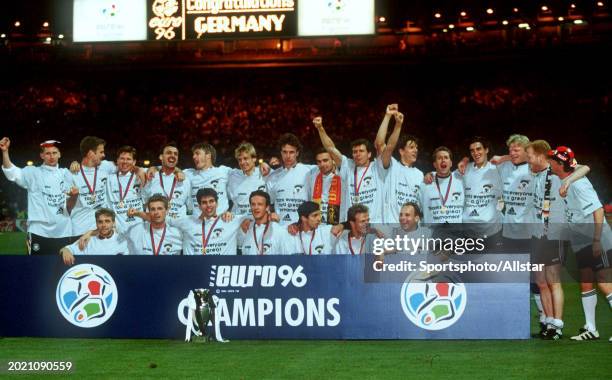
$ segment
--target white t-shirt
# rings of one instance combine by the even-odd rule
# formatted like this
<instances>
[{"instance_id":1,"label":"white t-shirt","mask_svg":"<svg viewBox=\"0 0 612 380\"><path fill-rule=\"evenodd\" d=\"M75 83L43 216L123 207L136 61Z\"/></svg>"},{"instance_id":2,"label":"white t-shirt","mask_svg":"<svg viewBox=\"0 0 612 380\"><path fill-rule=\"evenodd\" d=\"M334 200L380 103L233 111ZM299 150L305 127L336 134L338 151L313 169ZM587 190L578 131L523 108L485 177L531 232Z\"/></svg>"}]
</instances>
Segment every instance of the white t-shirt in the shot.
<instances>
[{"instance_id":1,"label":"white t-shirt","mask_svg":"<svg viewBox=\"0 0 612 380\"><path fill-rule=\"evenodd\" d=\"M3 167L2 169L8 180L27 190L28 208L28 232L47 238L59 238L72 236L72 229L70 219L66 209L66 197L73 179L67 169L43 165L38 167L29 166L22 169L14 166L8 169Z\"/></svg>"},{"instance_id":2,"label":"white t-shirt","mask_svg":"<svg viewBox=\"0 0 612 380\"><path fill-rule=\"evenodd\" d=\"M320 205L320 209L322 214L322 218L321 223L327 223L327 218L329 195L330 188L332 181L334 177L338 173L331 172L325 175L322 175L322 188ZM308 196L309 200L314 201L314 190L317 178L320 173L320 170L310 172L308 192ZM341 199L341 202L344 202L342 190L342 180L340 179L341 186L339 195Z\"/></svg>"},{"instance_id":3,"label":"white t-shirt","mask_svg":"<svg viewBox=\"0 0 612 380\"><path fill-rule=\"evenodd\" d=\"M148 182L143 191L143 200L145 205L150 197L156 194L160 194L166 196L169 200L169 207L167 216L170 218L176 219L187 215L187 211L191 209L192 202L191 197L191 182L187 176L183 181L177 181L173 192L172 189L175 177L174 173L167 175L160 170L152 180Z\"/></svg>"},{"instance_id":4,"label":"white t-shirt","mask_svg":"<svg viewBox=\"0 0 612 380\"><path fill-rule=\"evenodd\" d=\"M240 225L244 218L235 218L229 222L224 222L221 217L211 218L204 221L198 216L193 215L174 220L168 220L168 224L176 227L183 233L184 239L183 248L184 250L183 255L237 255L237 237ZM203 228L204 230L204 238L207 239L206 248L206 253L202 252L203 242Z\"/></svg>"},{"instance_id":5,"label":"white t-shirt","mask_svg":"<svg viewBox=\"0 0 612 380\"><path fill-rule=\"evenodd\" d=\"M142 211L144 208L141 193L141 184L136 174L132 173L127 173L123 174L118 173L108 176L107 183L107 192L106 197L107 203L107 207L113 210L116 215L116 225L122 230L127 230L130 226L142 222L136 217L128 217L127 214L128 209L133 208ZM121 189L122 194L119 193Z\"/></svg>"},{"instance_id":6,"label":"white t-shirt","mask_svg":"<svg viewBox=\"0 0 612 380\"><path fill-rule=\"evenodd\" d=\"M352 255L369 254L373 253L373 240L377 237L373 234L368 234L358 239L351 237L351 242L349 245L349 235L350 231L345 230L337 240L337 242L335 245L334 254L341 255Z\"/></svg>"},{"instance_id":7,"label":"white t-shirt","mask_svg":"<svg viewBox=\"0 0 612 380\"><path fill-rule=\"evenodd\" d=\"M385 191L385 212L382 219L386 223L399 223L399 216L402 206L408 202L413 202L420 206L419 192L419 188L423 181L424 176L421 170L414 167L409 167L404 165L399 161L392 157L387 176L384 183Z\"/></svg>"},{"instance_id":8,"label":"white t-shirt","mask_svg":"<svg viewBox=\"0 0 612 380\"><path fill-rule=\"evenodd\" d=\"M479 168L472 163L468 164L463 178L465 197L465 205L462 219L464 223L478 223L478 232L483 235L490 236L499 232L502 228L503 213L498 208L499 202L503 196L503 189L501 179L498 171L495 165L488 162L483 167Z\"/></svg>"},{"instance_id":9,"label":"white t-shirt","mask_svg":"<svg viewBox=\"0 0 612 380\"><path fill-rule=\"evenodd\" d=\"M423 216L423 222L430 224L453 223L461 223L462 221L464 206L464 190L462 176L456 171L444 178L438 178L438 186L436 182L436 174L433 175L434 179L431 184L422 184L420 190L420 194ZM443 199L448 194L446 201L443 206Z\"/></svg>"},{"instance_id":10,"label":"white t-shirt","mask_svg":"<svg viewBox=\"0 0 612 380\"><path fill-rule=\"evenodd\" d=\"M370 223L383 223L384 183L387 170L383 168L382 161L378 158L374 159L365 167L358 167L355 171L355 164L353 160L343 156L340 171L344 193L341 206L341 221L346 221L348 209L355 204L361 204L367 206L369 210ZM358 188L358 193L355 192Z\"/></svg>"},{"instance_id":11,"label":"white t-shirt","mask_svg":"<svg viewBox=\"0 0 612 380\"><path fill-rule=\"evenodd\" d=\"M287 231L287 226L274 222L270 222L266 232L266 224L257 225L253 220L246 233L240 230L239 235L239 243L242 248L242 255L284 255L288 254L287 245L290 236ZM265 230L265 235L262 242L262 236Z\"/></svg>"},{"instance_id":12,"label":"white t-shirt","mask_svg":"<svg viewBox=\"0 0 612 380\"><path fill-rule=\"evenodd\" d=\"M559 195L559 191L562 184L560 178L551 172L548 176L551 184L549 199L550 203L549 209L548 228L546 235L550 240L566 240L564 221L565 223L565 204L563 198ZM545 195L546 187L547 169L535 174L533 180L534 184L534 206L532 209L532 224L531 229L532 235L539 238L543 236L544 232L544 219L542 215L543 204Z\"/></svg>"},{"instance_id":13,"label":"white t-shirt","mask_svg":"<svg viewBox=\"0 0 612 380\"><path fill-rule=\"evenodd\" d=\"M150 223L144 222L142 223L133 225L123 234L128 241L129 250L132 255L154 255L156 251L160 255L180 255L183 245L183 237L181 231L177 228L166 224L165 228L156 229L152 229ZM151 235L151 230L153 233L153 239ZM155 252L153 248L153 242L155 247Z\"/></svg>"},{"instance_id":14,"label":"white t-shirt","mask_svg":"<svg viewBox=\"0 0 612 380\"><path fill-rule=\"evenodd\" d=\"M323 254L332 254L337 238L331 234L332 225L320 224L314 231L314 238L313 235L313 231L303 232L301 231L294 236L289 236L287 243L288 254L316 255Z\"/></svg>"},{"instance_id":15,"label":"white t-shirt","mask_svg":"<svg viewBox=\"0 0 612 380\"><path fill-rule=\"evenodd\" d=\"M231 210L234 215L246 215L250 214L250 204L249 197L252 192L258 190L266 191L266 184L264 178L261 174L259 169L255 168L251 174L247 176L240 170L236 170L232 171L229 177L228 189L229 197L233 203L232 210Z\"/></svg>"},{"instance_id":16,"label":"white t-shirt","mask_svg":"<svg viewBox=\"0 0 612 380\"><path fill-rule=\"evenodd\" d=\"M279 215L281 224L286 225L297 222L299 219L297 212L298 207L304 202L309 200L308 193L309 179L312 171L318 171L318 167L314 165L306 165L298 162L294 167L289 169L281 168L274 171L266 177L266 187L271 199L271 202L274 206L274 211Z\"/></svg>"},{"instance_id":17,"label":"white t-shirt","mask_svg":"<svg viewBox=\"0 0 612 380\"><path fill-rule=\"evenodd\" d=\"M497 166L503 185L503 198L505 209L503 220L503 236L512 239L531 239L531 233L528 225L532 220L531 214L533 206L533 177L530 172L529 167L527 163L516 165L508 161Z\"/></svg>"},{"instance_id":18,"label":"white t-shirt","mask_svg":"<svg viewBox=\"0 0 612 380\"><path fill-rule=\"evenodd\" d=\"M71 212L72 231L73 235L81 235L90 230L96 229L95 212L96 210L107 206L106 195L106 184L109 176L116 172L116 168L113 162L104 160L96 167L86 167L81 165L81 169L76 174L72 174L72 185L78 188L79 192L78 198L74 207Z\"/></svg>"},{"instance_id":19,"label":"white t-shirt","mask_svg":"<svg viewBox=\"0 0 612 380\"><path fill-rule=\"evenodd\" d=\"M603 207L590 181L586 178L580 178L569 187L567 195L564 199L565 207L565 220L568 224L570 232L570 240L574 251L576 252L588 246L592 245L595 224L594 223L593 212ZM605 217L604 216L601 237L601 243L603 251L606 252L612 248L612 233Z\"/></svg>"},{"instance_id":20,"label":"white t-shirt","mask_svg":"<svg viewBox=\"0 0 612 380\"><path fill-rule=\"evenodd\" d=\"M101 239L99 236L92 236L84 250L79 249L79 242L77 241L67 247L73 255L129 255L128 243L124 236L114 232L110 238Z\"/></svg>"},{"instance_id":21,"label":"white t-shirt","mask_svg":"<svg viewBox=\"0 0 612 380\"><path fill-rule=\"evenodd\" d=\"M228 182L230 174L234 169L224 166L220 166L201 170L193 169L188 169L184 170L185 175L189 180L191 184L191 195L193 210L197 210L199 206L196 197L198 190L205 188L213 188L217 193L218 198L217 205L217 213L221 214L228 210L229 206L228 201Z\"/></svg>"}]
</instances>

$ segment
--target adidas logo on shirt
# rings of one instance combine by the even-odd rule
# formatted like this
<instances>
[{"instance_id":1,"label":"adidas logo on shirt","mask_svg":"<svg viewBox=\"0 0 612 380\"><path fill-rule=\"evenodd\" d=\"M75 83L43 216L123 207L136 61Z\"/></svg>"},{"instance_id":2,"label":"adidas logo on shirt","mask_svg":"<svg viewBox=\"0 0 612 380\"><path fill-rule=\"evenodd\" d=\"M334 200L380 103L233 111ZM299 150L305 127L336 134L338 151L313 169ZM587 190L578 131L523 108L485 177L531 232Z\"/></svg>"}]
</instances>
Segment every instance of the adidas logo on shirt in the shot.
<instances>
[{"instance_id":1,"label":"adidas logo on shirt","mask_svg":"<svg viewBox=\"0 0 612 380\"><path fill-rule=\"evenodd\" d=\"M469 215L469 216L474 217L479 216L478 212L477 212L475 208Z\"/></svg>"},{"instance_id":2,"label":"adidas logo on shirt","mask_svg":"<svg viewBox=\"0 0 612 380\"><path fill-rule=\"evenodd\" d=\"M508 210L507 214L510 215L516 215L516 213L513 207L512 207Z\"/></svg>"}]
</instances>

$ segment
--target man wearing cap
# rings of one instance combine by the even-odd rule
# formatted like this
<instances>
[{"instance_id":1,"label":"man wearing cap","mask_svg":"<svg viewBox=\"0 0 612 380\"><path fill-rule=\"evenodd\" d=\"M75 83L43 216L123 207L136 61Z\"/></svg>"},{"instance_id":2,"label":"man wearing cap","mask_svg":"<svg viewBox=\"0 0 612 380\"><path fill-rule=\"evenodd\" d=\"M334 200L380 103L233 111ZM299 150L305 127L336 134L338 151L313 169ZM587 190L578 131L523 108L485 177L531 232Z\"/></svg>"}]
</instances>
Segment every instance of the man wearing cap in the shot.
<instances>
[{"instance_id":1,"label":"man wearing cap","mask_svg":"<svg viewBox=\"0 0 612 380\"><path fill-rule=\"evenodd\" d=\"M572 340L582 341L599 339L599 334L596 328L595 315L597 296L594 285L596 281L600 290L612 308L612 267L610 263L612 259L612 233L604 215L604 209L590 181L586 178L580 178L569 188L565 200L565 220L570 231L570 239L572 248L575 253L580 276L582 303L586 324ZM567 178L575 171L576 165L574 153L570 148L562 146L548 152L549 161L552 172L563 180Z\"/></svg>"},{"instance_id":2,"label":"man wearing cap","mask_svg":"<svg viewBox=\"0 0 612 380\"><path fill-rule=\"evenodd\" d=\"M297 234L288 238L287 247L290 254L316 255L323 254L332 254L336 239L332 232L333 225L321 223L322 217L319 204L311 201L307 201L298 206L298 213L300 220Z\"/></svg>"},{"instance_id":3,"label":"man wearing cap","mask_svg":"<svg viewBox=\"0 0 612 380\"><path fill-rule=\"evenodd\" d=\"M40 143L40 154L43 164L39 166L30 166L23 168L16 167L11 161L9 156L10 138L4 137L0 142L0 148L3 160L2 169L7 179L28 191L28 242L29 254L56 254L63 247L71 243L72 230L69 216L66 206L67 193L70 191L71 177L67 169L59 168L58 164L61 154L57 147L58 141L50 140Z\"/></svg>"}]
</instances>

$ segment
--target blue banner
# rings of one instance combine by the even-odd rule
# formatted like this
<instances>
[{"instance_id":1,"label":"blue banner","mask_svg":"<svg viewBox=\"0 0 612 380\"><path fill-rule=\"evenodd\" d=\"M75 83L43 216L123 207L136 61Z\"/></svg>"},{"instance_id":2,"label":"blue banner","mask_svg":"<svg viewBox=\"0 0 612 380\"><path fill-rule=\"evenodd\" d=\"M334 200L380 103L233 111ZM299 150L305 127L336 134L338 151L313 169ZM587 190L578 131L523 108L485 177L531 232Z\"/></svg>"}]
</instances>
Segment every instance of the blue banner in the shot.
<instances>
[{"instance_id":1,"label":"blue banner","mask_svg":"<svg viewBox=\"0 0 612 380\"><path fill-rule=\"evenodd\" d=\"M409 277L405 283L364 282L366 261L363 256L238 256L160 257L100 256L77 257L77 266L66 267L59 257L0 256L0 336L78 337L87 338L161 338L180 339L184 337L189 309L186 298L191 289L208 287L218 299L218 315L223 338L232 339L528 339L530 331L529 281L520 283L462 283L459 277L434 278L443 274Z\"/></svg>"}]
</instances>

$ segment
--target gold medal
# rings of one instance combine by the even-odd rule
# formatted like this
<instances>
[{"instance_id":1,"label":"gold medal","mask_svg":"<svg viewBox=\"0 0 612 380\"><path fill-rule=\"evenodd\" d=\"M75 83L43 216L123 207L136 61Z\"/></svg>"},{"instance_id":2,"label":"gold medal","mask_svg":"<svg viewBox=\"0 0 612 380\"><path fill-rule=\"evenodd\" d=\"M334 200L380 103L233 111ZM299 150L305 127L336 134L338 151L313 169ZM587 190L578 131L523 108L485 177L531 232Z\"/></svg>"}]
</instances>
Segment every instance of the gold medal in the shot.
<instances>
[{"instance_id":1,"label":"gold medal","mask_svg":"<svg viewBox=\"0 0 612 380\"><path fill-rule=\"evenodd\" d=\"M441 211L444 215L447 211L447 210L446 206L443 205L441 208Z\"/></svg>"},{"instance_id":2,"label":"gold medal","mask_svg":"<svg viewBox=\"0 0 612 380\"><path fill-rule=\"evenodd\" d=\"M202 249L202 253L205 254L206 254L206 249L204 246Z\"/></svg>"},{"instance_id":3,"label":"gold medal","mask_svg":"<svg viewBox=\"0 0 612 380\"><path fill-rule=\"evenodd\" d=\"M124 208L124 206L125 206L123 201L120 201L118 206L120 207L118 208Z\"/></svg>"},{"instance_id":4,"label":"gold medal","mask_svg":"<svg viewBox=\"0 0 612 380\"><path fill-rule=\"evenodd\" d=\"M92 202L96 202L96 194L92 194L92 198L91 196Z\"/></svg>"}]
</instances>

